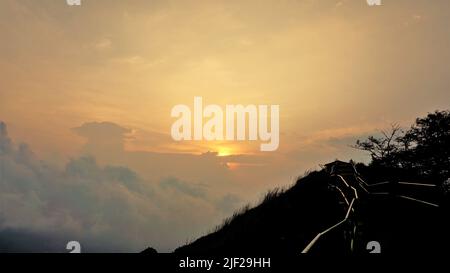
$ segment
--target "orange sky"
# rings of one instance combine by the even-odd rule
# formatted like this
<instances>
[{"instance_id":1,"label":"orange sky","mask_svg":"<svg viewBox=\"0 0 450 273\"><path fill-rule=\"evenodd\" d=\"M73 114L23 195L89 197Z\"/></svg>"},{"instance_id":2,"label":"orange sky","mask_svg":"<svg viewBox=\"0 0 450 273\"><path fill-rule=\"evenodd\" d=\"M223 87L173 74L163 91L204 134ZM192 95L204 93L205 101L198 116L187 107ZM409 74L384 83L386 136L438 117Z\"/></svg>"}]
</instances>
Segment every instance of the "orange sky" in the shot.
<instances>
[{"instance_id":1,"label":"orange sky","mask_svg":"<svg viewBox=\"0 0 450 273\"><path fill-rule=\"evenodd\" d=\"M223 156L220 162L231 163L235 184L250 182L249 192L258 192L277 184L289 184L296 175L336 158L367 160L367 156L348 147L358 138L364 137L395 122L407 126L426 112L448 108L450 100L448 86L450 28L448 19L449 5L448 1L392 1L385 0L382 7L370 7L363 1L317 1L311 0L259 1L95 1L83 0L81 7L68 7L63 0L1 0L0 7L0 118L8 124L10 133L15 140L29 143L39 157L60 163L82 152L88 138L75 133L73 129L87 122L111 122L128 129L123 138L126 151L142 151L168 154L191 153L197 155L210 151L222 156L243 154L251 157L244 163ZM280 147L276 152L260 153L258 144L246 142L174 142L170 137L170 127L174 119L170 117L170 109L177 104L192 105L194 96L202 96L206 104L280 104ZM105 164L109 155L101 153Z\"/></svg>"}]
</instances>

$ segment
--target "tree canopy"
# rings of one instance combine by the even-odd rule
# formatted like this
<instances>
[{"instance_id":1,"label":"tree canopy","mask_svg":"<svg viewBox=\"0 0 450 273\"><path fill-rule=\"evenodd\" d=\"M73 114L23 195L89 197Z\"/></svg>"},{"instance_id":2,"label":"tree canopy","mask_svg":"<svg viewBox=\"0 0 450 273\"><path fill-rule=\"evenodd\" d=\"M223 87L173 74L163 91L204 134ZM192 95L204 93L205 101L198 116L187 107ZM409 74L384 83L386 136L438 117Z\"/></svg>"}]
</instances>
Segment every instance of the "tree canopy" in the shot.
<instances>
[{"instance_id":1,"label":"tree canopy","mask_svg":"<svg viewBox=\"0 0 450 273\"><path fill-rule=\"evenodd\" d=\"M449 171L450 167L450 111L437 111L430 113L425 117L416 119L415 123L406 131L402 130L398 125L394 124L389 131L381 131L381 136L369 136L365 141L358 140L354 147L370 153L372 160L371 164L392 167L398 167L413 170L422 175L438 178L442 181L450 177Z\"/></svg>"}]
</instances>

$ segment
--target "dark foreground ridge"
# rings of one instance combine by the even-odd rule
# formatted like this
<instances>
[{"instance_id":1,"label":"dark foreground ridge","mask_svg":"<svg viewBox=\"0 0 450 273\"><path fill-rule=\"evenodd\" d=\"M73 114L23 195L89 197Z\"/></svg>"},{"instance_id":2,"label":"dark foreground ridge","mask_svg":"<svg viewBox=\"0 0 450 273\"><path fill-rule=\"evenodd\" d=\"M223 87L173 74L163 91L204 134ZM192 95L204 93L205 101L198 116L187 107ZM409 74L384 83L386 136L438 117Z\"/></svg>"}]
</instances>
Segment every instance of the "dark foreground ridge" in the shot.
<instances>
[{"instance_id":1,"label":"dark foreground ridge","mask_svg":"<svg viewBox=\"0 0 450 273\"><path fill-rule=\"evenodd\" d=\"M302 253L333 254L339 255L378 252L392 254L407 253L430 254L445 249L449 242L448 206L441 187L441 181L425 181L421 178L395 169L384 168L336 161L325 165L321 171L315 171L300 179L289 189L284 191L276 190L268 193L261 204L253 208L245 208L229 219L216 231L175 250L176 254L185 255L264 254L293 255Z\"/></svg>"}]
</instances>

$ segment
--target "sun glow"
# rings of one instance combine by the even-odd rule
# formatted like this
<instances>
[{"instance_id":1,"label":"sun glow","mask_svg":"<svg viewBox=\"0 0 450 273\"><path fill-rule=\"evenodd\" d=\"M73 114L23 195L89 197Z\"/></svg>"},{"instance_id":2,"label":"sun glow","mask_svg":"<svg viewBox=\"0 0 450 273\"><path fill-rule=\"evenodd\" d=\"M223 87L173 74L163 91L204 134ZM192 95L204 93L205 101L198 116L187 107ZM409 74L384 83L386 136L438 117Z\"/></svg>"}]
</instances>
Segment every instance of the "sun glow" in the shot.
<instances>
[{"instance_id":1,"label":"sun glow","mask_svg":"<svg viewBox=\"0 0 450 273\"><path fill-rule=\"evenodd\" d=\"M218 150L218 154L216 155L221 156L228 156L232 154L232 152L230 148L226 147L219 147Z\"/></svg>"}]
</instances>

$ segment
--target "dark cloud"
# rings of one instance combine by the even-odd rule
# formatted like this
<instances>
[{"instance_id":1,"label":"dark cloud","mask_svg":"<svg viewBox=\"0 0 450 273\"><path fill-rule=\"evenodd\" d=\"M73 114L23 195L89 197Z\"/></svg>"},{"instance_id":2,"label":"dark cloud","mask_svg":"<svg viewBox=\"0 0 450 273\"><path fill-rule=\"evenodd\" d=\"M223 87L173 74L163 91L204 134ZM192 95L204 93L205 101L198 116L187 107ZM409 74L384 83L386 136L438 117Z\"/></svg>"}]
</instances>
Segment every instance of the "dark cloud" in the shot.
<instances>
[{"instance_id":1,"label":"dark cloud","mask_svg":"<svg viewBox=\"0 0 450 273\"><path fill-rule=\"evenodd\" d=\"M79 127L73 128L73 131L79 134L79 135L87 137L89 139L97 139L102 138L100 139L106 138L122 139L124 134L132 132L131 130L120 126L114 123L110 122L90 122L86 123Z\"/></svg>"},{"instance_id":2,"label":"dark cloud","mask_svg":"<svg viewBox=\"0 0 450 273\"><path fill-rule=\"evenodd\" d=\"M14 229L5 229L0 231L0 252L5 253L33 253L46 252L59 253L64 252L66 242L62 238L58 238L53 234L46 234L43 232L36 233L28 230Z\"/></svg>"},{"instance_id":3,"label":"dark cloud","mask_svg":"<svg viewBox=\"0 0 450 273\"><path fill-rule=\"evenodd\" d=\"M237 195L231 194L227 194L217 202L217 207L221 210L227 213L231 213L235 211L242 203L242 200Z\"/></svg>"},{"instance_id":4,"label":"dark cloud","mask_svg":"<svg viewBox=\"0 0 450 273\"><path fill-rule=\"evenodd\" d=\"M170 251L195 234L200 234L219 221L224 216L216 206L217 197L209 196L205 186L198 183L189 183L172 176L155 183L145 179L128 167L99 164L93 156L83 156L71 159L62 169L37 159L26 144L15 145L9 137L5 123L0 123L0 251L11 252L65 252L65 244L72 240L79 240L85 251L119 252L139 251L150 245L161 251ZM129 131L111 124L103 124L99 126L118 137ZM106 136L97 130L98 124L81 126L83 133Z\"/></svg>"},{"instance_id":5,"label":"dark cloud","mask_svg":"<svg viewBox=\"0 0 450 273\"><path fill-rule=\"evenodd\" d=\"M182 181L178 179L173 177L169 177L169 178L164 179L160 182L160 186L164 189L172 188L177 190L188 195L198 198L205 198L206 196L206 192L204 188L200 185L193 185Z\"/></svg>"},{"instance_id":6,"label":"dark cloud","mask_svg":"<svg viewBox=\"0 0 450 273\"><path fill-rule=\"evenodd\" d=\"M11 150L11 141L9 137L8 137L6 125L4 122L0 122L0 153L9 153Z\"/></svg>"},{"instance_id":7,"label":"dark cloud","mask_svg":"<svg viewBox=\"0 0 450 273\"><path fill-rule=\"evenodd\" d=\"M99 154L104 154L119 153L124 150L124 143L126 135L131 133L131 130L120 126L114 123L108 122L91 122L89 123L85 123L81 126L72 129L75 133L87 139L87 142L83 148L84 152L93 152Z\"/></svg>"}]
</instances>

